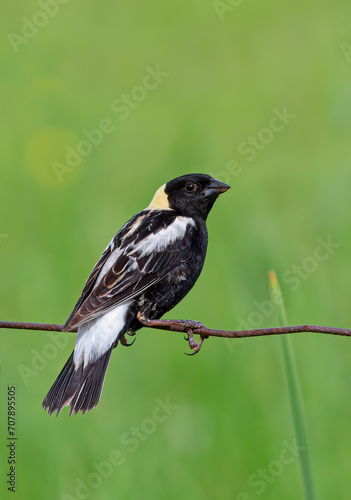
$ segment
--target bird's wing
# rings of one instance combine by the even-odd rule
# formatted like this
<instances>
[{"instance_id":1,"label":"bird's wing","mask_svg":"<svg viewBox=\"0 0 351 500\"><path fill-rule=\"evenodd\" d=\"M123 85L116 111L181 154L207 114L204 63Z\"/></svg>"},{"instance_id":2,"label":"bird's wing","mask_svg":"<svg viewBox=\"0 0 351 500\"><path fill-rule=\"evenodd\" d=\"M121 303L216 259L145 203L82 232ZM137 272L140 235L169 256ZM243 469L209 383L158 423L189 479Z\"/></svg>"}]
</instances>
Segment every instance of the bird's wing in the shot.
<instances>
[{"instance_id":1,"label":"bird's wing","mask_svg":"<svg viewBox=\"0 0 351 500\"><path fill-rule=\"evenodd\" d=\"M145 210L133 217L117 234L106 249L90 275L85 285L80 298L65 325L63 330L68 331L102 314L111 308L138 296L146 289L163 279L176 267L181 263L191 258L194 250L192 243L196 237L197 227L195 221L191 218L177 216L174 211L155 211Z\"/></svg>"}]
</instances>

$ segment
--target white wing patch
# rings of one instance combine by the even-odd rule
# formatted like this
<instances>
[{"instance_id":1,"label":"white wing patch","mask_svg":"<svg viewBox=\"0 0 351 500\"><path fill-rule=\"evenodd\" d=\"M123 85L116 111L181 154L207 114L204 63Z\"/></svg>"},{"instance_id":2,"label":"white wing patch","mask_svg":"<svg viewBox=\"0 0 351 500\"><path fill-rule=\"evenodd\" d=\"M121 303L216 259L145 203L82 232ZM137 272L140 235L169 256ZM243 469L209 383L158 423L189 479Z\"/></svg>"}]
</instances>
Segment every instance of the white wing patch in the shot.
<instances>
[{"instance_id":1,"label":"white wing patch","mask_svg":"<svg viewBox=\"0 0 351 500\"><path fill-rule=\"evenodd\" d=\"M101 357L111 346L118 337L125 325L126 315L131 302L129 301L110 310L104 314L85 323L79 325L77 337L74 352L74 364L76 370L82 362L86 366Z\"/></svg>"},{"instance_id":2,"label":"white wing patch","mask_svg":"<svg viewBox=\"0 0 351 500\"><path fill-rule=\"evenodd\" d=\"M134 248L132 255L138 254L142 257L150 254L154 252L159 252L165 249L169 245L173 243L178 239L183 238L189 225L196 227L195 221L191 218L187 217L177 216L173 223L154 234L151 234L145 238L138 244Z\"/></svg>"},{"instance_id":3,"label":"white wing patch","mask_svg":"<svg viewBox=\"0 0 351 500\"><path fill-rule=\"evenodd\" d=\"M189 217L177 216L173 222L168 226L160 230L155 234L151 234L142 240L136 245L132 243L125 249L115 248L104 264L97 278L95 287L98 285L114 264L120 255L125 252L129 253L130 257L129 262L124 266L129 268L130 271L138 269L138 265L137 258L150 255L154 252L159 252L165 249L169 245L173 243L178 239L183 238L189 225L196 227L195 221Z\"/></svg>"}]
</instances>

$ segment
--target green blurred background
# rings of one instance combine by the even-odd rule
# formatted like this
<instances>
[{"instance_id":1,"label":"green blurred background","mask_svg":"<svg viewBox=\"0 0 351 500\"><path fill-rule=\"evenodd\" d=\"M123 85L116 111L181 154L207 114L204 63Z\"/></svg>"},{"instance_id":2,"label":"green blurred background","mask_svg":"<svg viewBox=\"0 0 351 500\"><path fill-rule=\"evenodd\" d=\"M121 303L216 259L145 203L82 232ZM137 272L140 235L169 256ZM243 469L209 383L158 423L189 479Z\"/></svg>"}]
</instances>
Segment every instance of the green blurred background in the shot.
<instances>
[{"instance_id":1,"label":"green blurred background","mask_svg":"<svg viewBox=\"0 0 351 500\"><path fill-rule=\"evenodd\" d=\"M197 319L214 328L231 329L277 325L269 300L268 269L275 268L282 287L290 324L309 323L350 328L350 218L351 46L349 2L257 1L107 2L42 0L20 0L2 5L0 50L1 72L0 320L63 323L73 308L87 276L106 245L123 223L148 204L156 188L173 177L192 172L210 173L233 186L217 203L208 220L210 239L206 266L194 290L167 317ZM62 347L56 347L49 333L1 330L1 340L1 496L6 498L7 386L17 386L17 499L180 499L303 499L298 459L285 449L295 441L279 338L260 338L241 341L207 340L200 354L190 359L182 354L188 348L180 334L141 330L133 347L114 351L99 407L88 414L69 418L66 409L57 419L41 410L41 401L74 347L74 334L61 338ZM303 334L292 337L302 390L316 495L319 500L350 499L351 344L348 338ZM93 135L96 145L80 142L101 125L106 132ZM67 147L83 152L80 159L67 158ZM159 70L163 74L151 81L146 75ZM273 120L283 110L290 118ZM160 411L159 401L173 406ZM328 240L333 244L326 250L319 247Z\"/></svg>"}]
</instances>

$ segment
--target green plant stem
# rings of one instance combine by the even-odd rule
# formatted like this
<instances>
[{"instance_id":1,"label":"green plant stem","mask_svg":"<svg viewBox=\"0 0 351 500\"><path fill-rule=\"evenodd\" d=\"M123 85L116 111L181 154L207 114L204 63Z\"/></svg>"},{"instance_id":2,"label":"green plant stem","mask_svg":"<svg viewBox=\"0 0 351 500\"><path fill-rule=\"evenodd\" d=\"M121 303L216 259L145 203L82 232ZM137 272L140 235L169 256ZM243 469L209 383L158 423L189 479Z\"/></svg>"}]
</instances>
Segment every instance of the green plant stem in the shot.
<instances>
[{"instance_id":1,"label":"green plant stem","mask_svg":"<svg viewBox=\"0 0 351 500\"><path fill-rule=\"evenodd\" d=\"M297 445L299 452L299 458L305 497L306 500L314 500L315 498L312 476L304 415L303 403L294 353L290 338L282 335L280 340L283 354L283 360L285 371L292 416L295 432ZM276 308L280 324L288 324L287 316L278 280L273 270L269 274L271 289L275 297L280 297L279 303Z\"/></svg>"}]
</instances>

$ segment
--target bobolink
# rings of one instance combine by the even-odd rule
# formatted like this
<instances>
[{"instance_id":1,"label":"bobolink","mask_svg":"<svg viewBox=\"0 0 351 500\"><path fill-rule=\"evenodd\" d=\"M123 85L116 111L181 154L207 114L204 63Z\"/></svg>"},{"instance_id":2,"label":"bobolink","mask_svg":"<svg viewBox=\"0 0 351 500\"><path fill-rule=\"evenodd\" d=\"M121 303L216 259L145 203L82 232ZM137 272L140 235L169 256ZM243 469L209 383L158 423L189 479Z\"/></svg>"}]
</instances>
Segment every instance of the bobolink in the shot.
<instances>
[{"instance_id":1,"label":"bobolink","mask_svg":"<svg viewBox=\"0 0 351 500\"><path fill-rule=\"evenodd\" d=\"M76 304L62 331L70 331L78 327L77 339L73 352L45 398L42 405L50 414L61 411L64 406L70 405L70 414L90 410L98 404L112 350L120 341L125 344L125 333L133 334L143 326L143 321L158 319L173 308L190 291L200 274L204 263L208 240L206 219L218 195L231 187L204 174L190 174L173 179L157 190L149 206L130 219L113 238L92 271Z\"/></svg>"}]
</instances>

